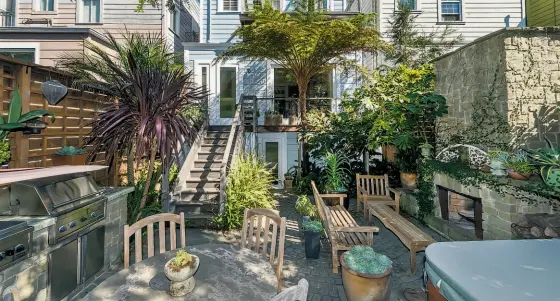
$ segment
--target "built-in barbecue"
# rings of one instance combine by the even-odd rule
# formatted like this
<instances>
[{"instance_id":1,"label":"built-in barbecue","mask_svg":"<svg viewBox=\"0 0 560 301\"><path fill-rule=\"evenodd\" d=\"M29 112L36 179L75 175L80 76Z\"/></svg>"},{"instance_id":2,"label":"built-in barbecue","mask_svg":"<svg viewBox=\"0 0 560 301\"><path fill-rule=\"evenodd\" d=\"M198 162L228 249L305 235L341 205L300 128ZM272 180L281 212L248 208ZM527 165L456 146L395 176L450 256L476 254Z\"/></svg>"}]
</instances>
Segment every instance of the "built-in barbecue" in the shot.
<instances>
[{"instance_id":1,"label":"built-in barbecue","mask_svg":"<svg viewBox=\"0 0 560 301\"><path fill-rule=\"evenodd\" d=\"M28 226L26 222L20 221L0 221L0 270L3 270L29 257L31 253L32 236L33 228Z\"/></svg>"}]
</instances>

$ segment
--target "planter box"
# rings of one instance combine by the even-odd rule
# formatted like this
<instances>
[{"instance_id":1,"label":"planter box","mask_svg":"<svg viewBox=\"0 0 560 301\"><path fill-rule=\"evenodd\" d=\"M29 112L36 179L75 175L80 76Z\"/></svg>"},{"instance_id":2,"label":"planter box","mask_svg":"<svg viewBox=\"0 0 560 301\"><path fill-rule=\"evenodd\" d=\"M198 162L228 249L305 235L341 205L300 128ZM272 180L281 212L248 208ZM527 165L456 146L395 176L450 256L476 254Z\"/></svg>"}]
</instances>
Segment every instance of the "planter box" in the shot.
<instances>
[{"instance_id":1,"label":"planter box","mask_svg":"<svg viewBox=\"0 0 560 301\"><path fill-rule=\"evenodd\" d=\"M283 116L281 115L265 115L264 124L266 126L277 126L282 125L283 121Z\"/></svg>"},{"instance_id":2,"label":"planter box","mask_svg":"<svg viewBox=\"0 0 560 301\"><path fill-rule=\"evenodd\" d=\"M314 259L318 259L320 254L321 246L321 232L304 231L304 243L306 258Z\"/></svg>"},{"instance_id":3,"label":"planter box","mask_svg":"<svg viewBox=\"0 0 560 301\"><path fill-rule=\"evenodd\" d=\"M86 165L86 159L88 155L89 154L80 154L82 155L67 156L55 155L52 157L52 161L54 166L73 165Z\"/></svg>"}]
</instances>

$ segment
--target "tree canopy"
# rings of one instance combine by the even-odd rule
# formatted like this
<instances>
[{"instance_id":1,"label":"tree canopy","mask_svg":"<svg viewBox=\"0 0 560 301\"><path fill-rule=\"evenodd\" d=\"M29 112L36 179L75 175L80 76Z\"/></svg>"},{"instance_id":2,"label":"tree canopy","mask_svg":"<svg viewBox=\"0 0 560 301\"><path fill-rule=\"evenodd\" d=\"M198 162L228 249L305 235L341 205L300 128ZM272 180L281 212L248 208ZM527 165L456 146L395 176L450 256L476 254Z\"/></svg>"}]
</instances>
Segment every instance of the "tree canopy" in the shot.
<instances>
[{"instance_id":1,"label":"tree canopy","mask_svg":"<svg viewBox=\"0 0 560 301\"><path fill-rule=\"evenodd\" d=\"M240 26L232 35L234 43L218 57L218 61L233 58L244 60L262 60L267 59L288 70L295 77L299 90L299 109L300 115L304 120L306 112L306 94L309 82L314 75L326 72L348 61L344 56L359 51L366 51L373 52L388 49L387 44L381 40L379 33L374 27L374 14L358 14L352 17L337 19L330 18L328 12L323 9L318 9L315 0L308 0L297 3L295 12L284 12L274 9L269 1L261 6L257 6L248 13L253 22Z\"/></svg>"}]
</instances>

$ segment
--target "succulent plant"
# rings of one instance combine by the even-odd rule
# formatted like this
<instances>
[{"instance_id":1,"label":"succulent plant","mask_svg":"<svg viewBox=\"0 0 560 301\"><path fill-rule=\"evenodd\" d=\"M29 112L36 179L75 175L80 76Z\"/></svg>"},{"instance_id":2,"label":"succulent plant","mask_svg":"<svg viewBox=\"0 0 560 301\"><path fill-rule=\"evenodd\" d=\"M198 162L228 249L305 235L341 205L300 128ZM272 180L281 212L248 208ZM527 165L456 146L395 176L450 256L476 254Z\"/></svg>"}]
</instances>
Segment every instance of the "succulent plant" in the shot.
<instances>
[{"instance_id":1,"label":"succulent plant","mask_svg":"<svg viewBox=\"0 0 560 301\"><path fill-rule=\"evenodd\" d=\"M176 254L176 256L169 262L168 266L174 271L178 271L188 266L192 266L191 267L195 264L195 260L193 260L193 256L185 251L183 250L179 250Z\"/></svg>"},{"instance_id":2,"label":"succulent plant","mask_svg":"<svg viewBox=\"0 0 560 301\"><path fill-rule=\"evenodd\" d=\"M500 161L505 162L507 161L509 157L509 153L505 151L499 150L492 150L488 152L488 156L489 160L496 160Z\"/></svg>"},{"instance_id":3,"label":"succulent plant","mask_svg":"<svg viewBox=\"0 0 560 301\"><path fill-rule=\"evenodd\" d=\"M371 247L367 246L354 246L351 250L343 254L346 265L351 269L359 273L368 274L381 274L387 271L392 265L392 261L386 256L382 254L376 253Z\"/></svg>"},{"instance_id":4,"label":"succulent plant","mask_svg":"<svg viewBox=\"0 0 560 301\"><path fill-rule=\"evenodd\" d=\"M548 144L548 148L543 148L536 150L527 150L529 158L531 158L535 165L539 166L541 175L546 182L551 173L553 169L560 169L560 149L555 148L552 143L549 139L545 138Z\"/></svg>"},{"instance_id":5,"label":"succulent plant","mask_svg":"<svg viewBox=\"0 0 560 301\"><path fill-rule=\"evenodd\" d=\"M507 160L505 162L505 167L513 170L519 173L526 174L533 173L534 167L529 160L527 151L523 150L518 150L513 154L508 156Z\"/></svg>"},{"instance_id":6,"label":"succulent plant","mask_svg":"<svg viewBox=\"0 0 560 301\"><path fill-rule=\"evenodd\" d=\"M57 155L64 156L69 156L85 154L86 153L85 150L84 150L80 148L76 148L73 146L64 146L64 147L57 151Z\"/></svg>"},{"instance_id":7,"label":"succulent plant","mask_svg":"<svg viewBox=\"0 0 560 301\"><path fill-rule=\"evenodd\" d=\"M302 223L302 227L303 231L317 232L321 232L324 229L321 222L319 221L313 220L309 220L311 221L306 221Z\"/></svg>"}]
</instances>

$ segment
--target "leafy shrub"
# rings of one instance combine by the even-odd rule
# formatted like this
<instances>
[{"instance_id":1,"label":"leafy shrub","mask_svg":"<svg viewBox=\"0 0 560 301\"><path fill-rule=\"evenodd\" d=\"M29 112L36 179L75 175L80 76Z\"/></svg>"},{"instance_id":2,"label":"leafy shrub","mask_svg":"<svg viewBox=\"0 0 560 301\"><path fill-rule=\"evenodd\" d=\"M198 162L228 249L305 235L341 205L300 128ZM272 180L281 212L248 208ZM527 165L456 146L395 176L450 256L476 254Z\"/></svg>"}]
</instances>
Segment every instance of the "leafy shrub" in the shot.
<instances>
[{"instance_id":1,"label":"leafy shrub","mask_svg":"<svg viewBox=\"0 0 560 301\"><path fill-rule=\"evenodd\" d=\"M324 230L323 226L321 222L316 220L309 220L311 221L306 221L302 223L302 227L303 231L318 232L320 232Z\"/></svg>"},{"instance_id":2,"label":"leafy shrub","mask_svg":"<svg viewBox=\"0 0 560 301\"><path fill-rule=\"evenodd\" d=\"M75 146L65 146L58 150L56 154L62 156L66 156L81 155L86 153L84 149L73 147Z\"/></svg>"},{"instance_id":3,"label":"leafy shrub","mask_svg":"<svg viewBox=\"0 0 560 301\"><path fill-rule=\"evenodd\" d=\"M383 273L392 266L392 261L386 256L382 254L376 253L371 247L367 246L355 246L348 252L344 253L344 260L347 266L351 269L357 272L367 274L381 274Z\"/></svg>"},{"instance_id":4,"label":"leafy shrub","mask_svg":"<svg viewBox=\"0 0 560 301\"><path fill-rule=\"evenodd\" d=\"M234 157L232 165L227 178L226 195L227 199L224 206L224 210L216 220L217 224L226 229L232 229L241 227L245 208L275 208L275 201L272 194L273 184L275 180L272 170L264 160L254 154L247 154Z\"/></svg>"},{"instance_id":5,"label":"leafy shrub","mask_svg":"<svg viewBox=\"0 0 560 301\"><path fill-rule=\"evenodd\" d=\"M316 208L314 204L312 204L308 196L306 195L302 195L298 197L298 198L295 205L296 211L303 216L308 216L312 217L316 216Z\"/></svg>"},{"instance_id":6,"label":"leafy shrub","mask_svg":"<svg viewBox=\"0 0 560 301\"><path fill-rule=\"evenodd\" d=\"M11 156L10 151L10 147L8 141L3 141L1 142L0 143L0 163L3 163L9 161Z\"/></svg>"},{"instance_id":7,"label":"leafy shrub","mask_svg":"<svg viewBox=\"0 0 560 301\"><path fill-rule=\"evenodd\" d=\"M348 160L342 152L328 152L326 156L324 161L325 167L322 178L323 184L327 190L334 191L342 191L346 190L350 180L349 172L348 168L350 164Z\"/></svg>"},{"instance_id":8,"label":"leafy shrub","mask_svg":"<svg viewBox=\"0 0 560 301\"><path fill-rule=\"evenodd\" d=\"M143 167L137 170L138 174L138 179L134 185L135 191L129 195L127 206L127 220L128 224L132 224L138 220L148 216L162 212L162 206L159 197L160 193L155 189L158 182L159 175L157 173L153 173L150 183L149 192L146 204L142 209L140 205L146 183L146 180L148 171L146 167ZM141 216L137 219L139 211Z\"/></svg>"}]
</instances>

